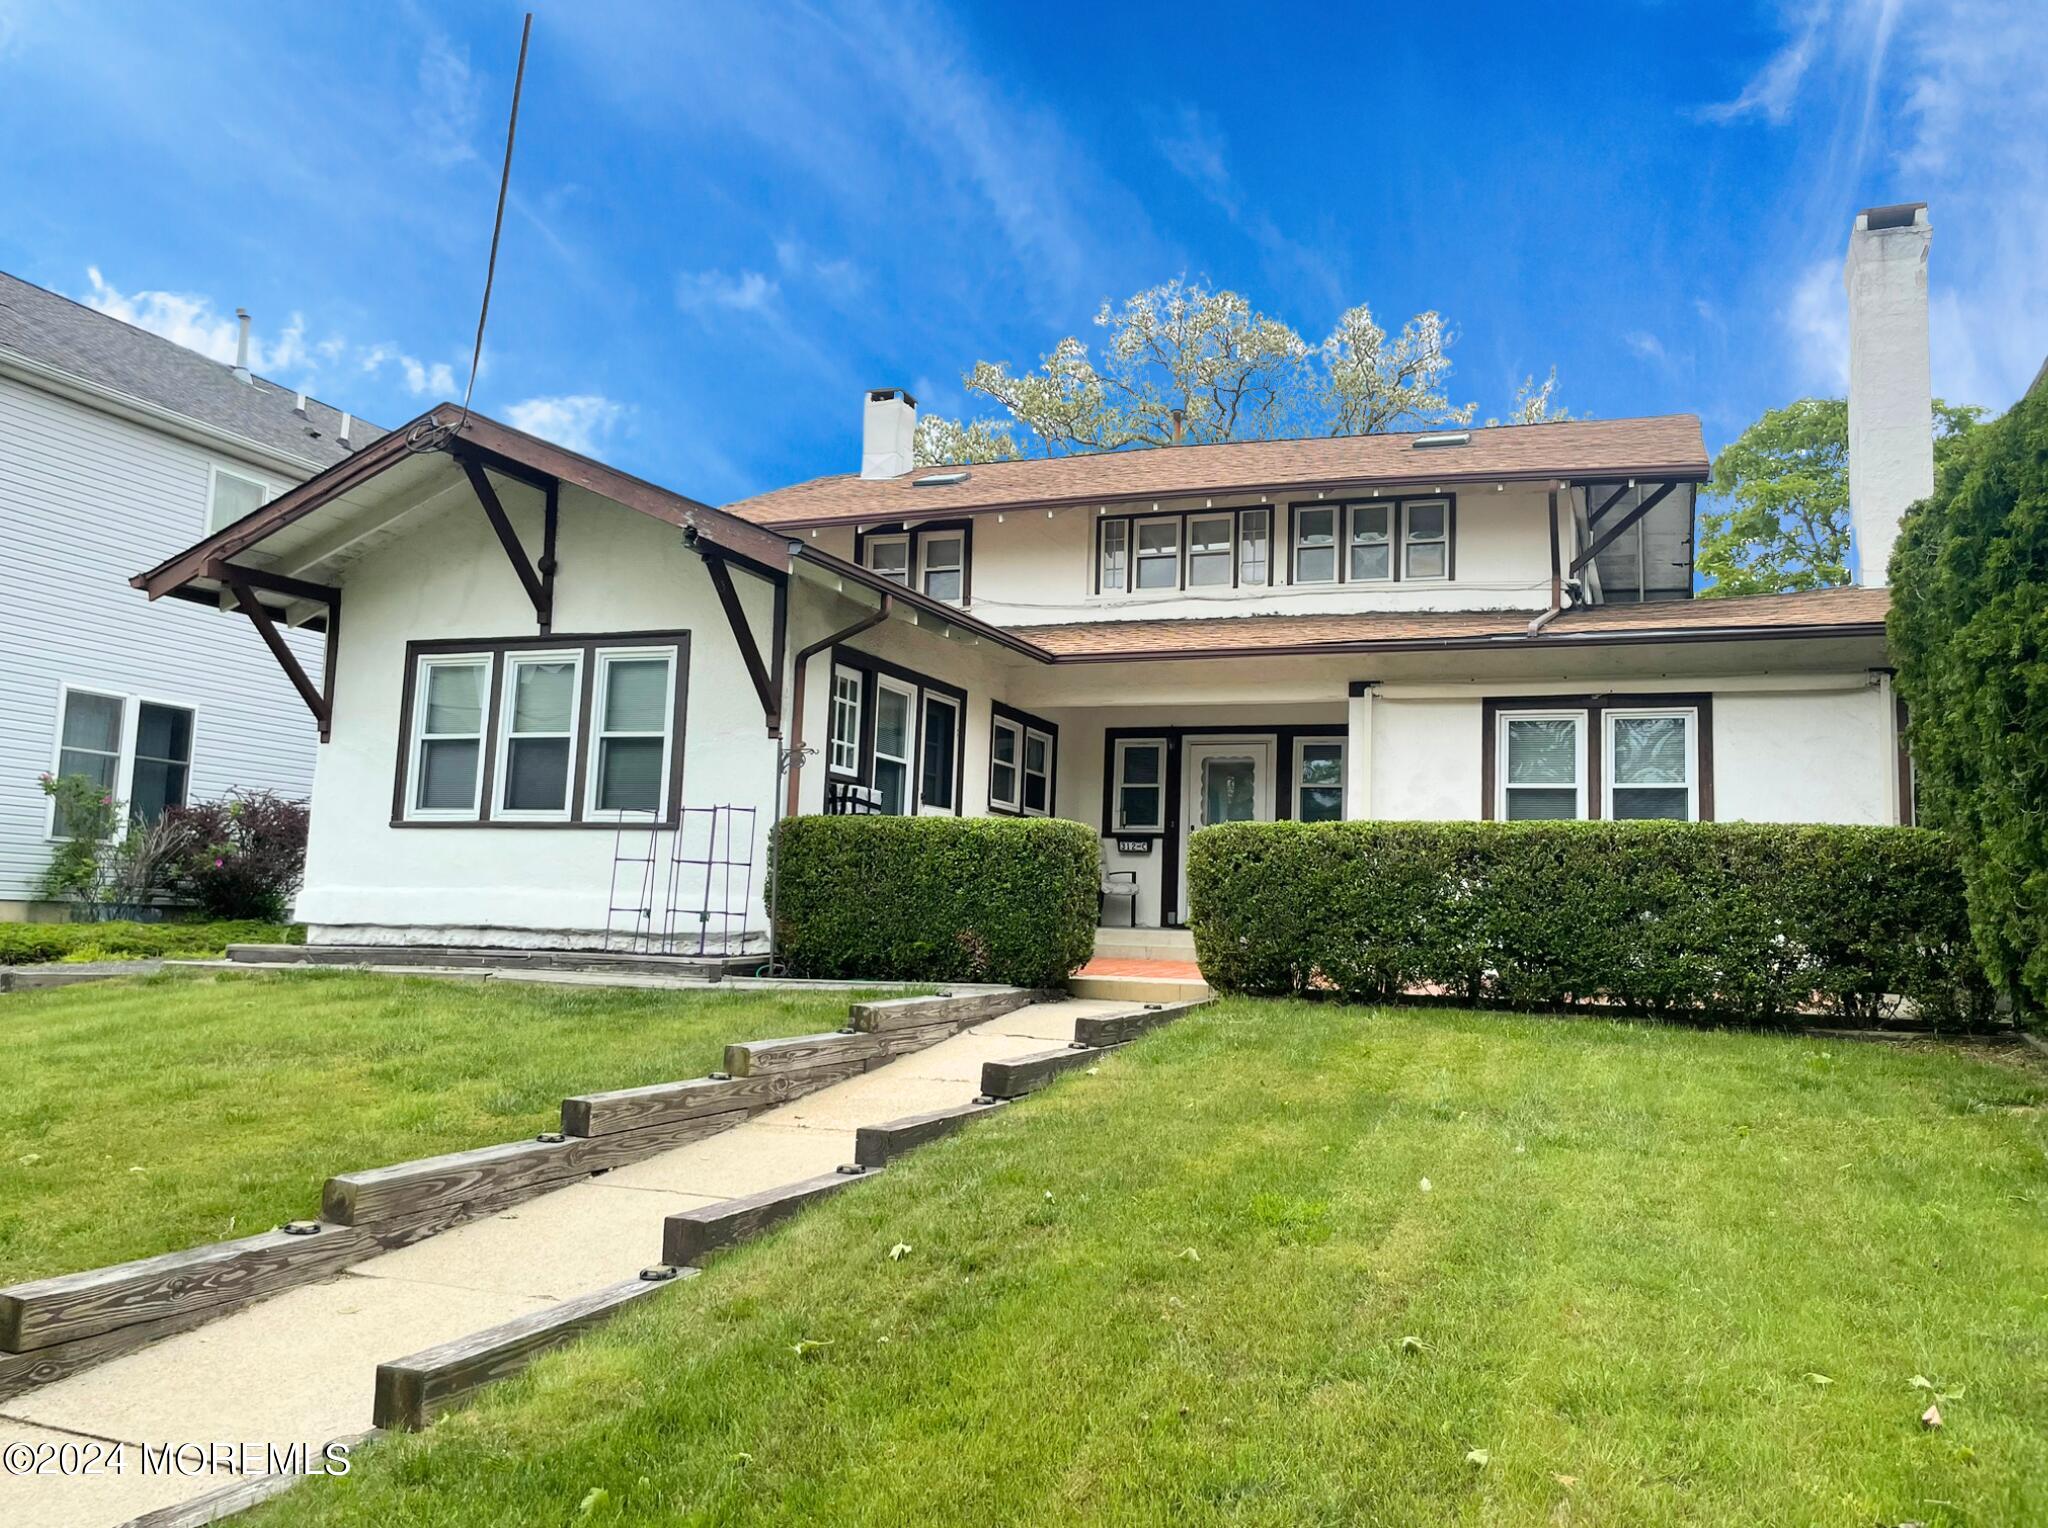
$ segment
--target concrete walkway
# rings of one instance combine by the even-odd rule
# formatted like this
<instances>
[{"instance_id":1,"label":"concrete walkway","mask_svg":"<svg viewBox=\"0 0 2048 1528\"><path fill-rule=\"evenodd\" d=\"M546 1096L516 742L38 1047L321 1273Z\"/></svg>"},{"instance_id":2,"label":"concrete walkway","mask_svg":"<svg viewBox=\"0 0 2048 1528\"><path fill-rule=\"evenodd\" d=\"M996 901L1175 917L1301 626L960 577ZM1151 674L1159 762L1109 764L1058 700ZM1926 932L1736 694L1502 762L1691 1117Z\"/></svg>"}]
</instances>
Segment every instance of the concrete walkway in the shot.
<instances>
[{"instance_id":1,"label":"concrete walkway","mask_svg":"<svg viewBox=\"0 0 2048 1528\"><path fill-rule=\"evenodd\" d=\"M1129 1009L1129 1002L1066 1000L1027 1007L756 1117L726 1132L561 1189L298 1289L69 1378L0 1402L0 1445L92 1446L93 1440L124 1443L125 1473L76 1478L0 1471L0 1523L52 1528L103 1528L233 1482L235 1474L146 1475L139 1449L169 1444L234 1445L308 1445L315 1458L325 1442L369 1428L376 1365L628 1278L660 1259L663 1219L674 1211L756 1192L829 1171L853 1159L856 1128L965 1102L977 1094L983 1062L1023 1056L1072 1039L1075 1018Z\"/></svg>"}]
</instances>

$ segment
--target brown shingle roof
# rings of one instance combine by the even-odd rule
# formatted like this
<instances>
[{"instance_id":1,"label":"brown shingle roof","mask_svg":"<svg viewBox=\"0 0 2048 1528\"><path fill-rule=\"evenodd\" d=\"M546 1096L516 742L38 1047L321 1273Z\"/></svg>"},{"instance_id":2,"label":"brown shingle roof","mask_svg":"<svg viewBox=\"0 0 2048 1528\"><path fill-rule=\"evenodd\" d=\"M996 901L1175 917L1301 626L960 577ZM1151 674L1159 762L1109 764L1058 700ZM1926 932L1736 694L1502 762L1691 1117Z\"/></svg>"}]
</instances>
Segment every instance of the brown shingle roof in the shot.
<instances>
[{"instance_id":1,"label":"brown shingle roof","mask_svg":"<svg viewBox=\"0 0 2048 1528\"><path fill-rule=\"evenodd\" d=\"M1532 611L1370 613L1109 621L1017 628L1013 633L1063 660L1422 648L1440 645L1466 647L1511 642L1543 643L1655 641L1668 632L1675 641L1734 635L1861 635L1881 627L1890 601L1886 589L1852 588L1794 594L1589 606L1566 612L1531 640L1526 634Z\"/></svg>"},{"instance_id":2,"label":"brown shingle roof","mask_svg":"<svg viewBox=\"0 0 2048 1528\"><path fill-rule=\"evenodd\" d=\"M725 506L729 512L757 523L790 526L889 521L1063 504L1100 504L1172 496L1294 492L1341 485L1429 485L1484 481L1664 476L1703 481L1710 471L1700 424L1691 414L1472 429L1468 445L1416 450L1414 433L1166 447L975 465L963 483L920 488L915 479L955 469L925 468L899 478L870 480L851 474L814 479Z\"/></svg>"}]
</instances>

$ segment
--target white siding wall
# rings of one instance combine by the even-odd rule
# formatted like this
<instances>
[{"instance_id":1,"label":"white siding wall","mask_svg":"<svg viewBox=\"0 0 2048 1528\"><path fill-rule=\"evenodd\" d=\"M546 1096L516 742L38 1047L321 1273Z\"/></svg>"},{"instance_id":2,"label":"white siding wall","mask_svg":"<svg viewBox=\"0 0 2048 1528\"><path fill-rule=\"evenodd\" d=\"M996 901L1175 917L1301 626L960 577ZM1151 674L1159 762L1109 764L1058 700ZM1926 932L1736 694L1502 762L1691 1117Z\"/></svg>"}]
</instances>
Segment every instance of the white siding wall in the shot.
<instances>
[{"instance_id":1,"label":"white siding wall","mask_svg":"<svg viewBox=\"0 0 2048 1528\"><path fill-rule=\"evenodd\" d=\"M336 685L334 739L320 753L306 891L298 909L317 940L440 939L505 943L574 942L606 928L615 843L610 827L393 827L391 817L407 642L436 639L526 639L538 635L532 608L466 483L426 510L414 532L366 557L348 571ZM759 810L749 928L765 929L760 869L772 816L777 743L767 737L759 703L700 558L684 547L678 530L566 486L561 500L554 632L562 637L681 629L691 632L681 794L687 806L752 805ZM498 480L508 514L528 547L540 545L540 503L534 491ZM734 581L766 652L773 600L764 582L736 572Z\"/></svg>"},{"instance_id":2,"label":"white siding wall","mask_svg":"<svg viewBox=\"0 0 2048 1528\"><path fill-rule=\"evenodd\" d=\"M247 621L167 598L151 605L126 580L205 534L210 466L215 462L253 471L194 446L7 380L0 380L0 903L29 900L48 857L48 806L36 778L55 764L60 684L187 705L196 711L191 799L216 797L232 787L265 788L300 797L310 790L317 737L312 718ZM317 682L322 647L317 634L289 638Z\"/></svg>"}]
</instances>

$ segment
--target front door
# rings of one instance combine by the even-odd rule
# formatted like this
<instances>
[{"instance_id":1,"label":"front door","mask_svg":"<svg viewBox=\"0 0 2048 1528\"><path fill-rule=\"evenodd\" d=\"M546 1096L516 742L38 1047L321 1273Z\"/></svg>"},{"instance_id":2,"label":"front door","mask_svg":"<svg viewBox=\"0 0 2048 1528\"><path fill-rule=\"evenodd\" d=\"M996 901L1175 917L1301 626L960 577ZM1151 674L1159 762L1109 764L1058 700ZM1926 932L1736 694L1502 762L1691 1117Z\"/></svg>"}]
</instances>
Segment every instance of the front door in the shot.
<instances>
[{"instance_id":1,"label":"front door","mask_svg":"<svg viewBox=\"0 0 2048 1528\"><path fill-rule=\"evenodd\" d=\"M1270 736L1227 740L1189 740L1183 750L1182 800L1184 804L1176 911L1178 921L1185 923L1188 913L1186 865L1189 837L1204 826L1235 821L1272 821L1274 816L1273 764L1274 741Z\"/></svg>"}]
</instances>

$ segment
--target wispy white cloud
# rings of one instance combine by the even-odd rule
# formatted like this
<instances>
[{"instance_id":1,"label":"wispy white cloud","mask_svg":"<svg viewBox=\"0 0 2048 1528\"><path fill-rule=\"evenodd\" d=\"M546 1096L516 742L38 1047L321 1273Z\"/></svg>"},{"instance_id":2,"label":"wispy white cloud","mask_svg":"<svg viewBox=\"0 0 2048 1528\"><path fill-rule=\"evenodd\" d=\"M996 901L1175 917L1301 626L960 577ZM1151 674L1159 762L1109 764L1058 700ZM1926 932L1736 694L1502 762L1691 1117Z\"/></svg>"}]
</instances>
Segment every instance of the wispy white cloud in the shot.
<instances>
[{"instance_id":1,"label":"wispy white cloud","mask_svg":"<svg viewBox=\"0 0 2048 1528\"><path fill-rule=\"evenodd\" d=\"M1829 18L1829 7L1823 0L1798 7L1793 34L1758 70L1734 99L1698 108L1697 116L1707 121L1725 123L1757 115L1776 125L1788 121L1801 87L1821 48L1821 28Z\"/></svg>"},{"instance_id":2,"label":"wispy white cloud","mask_svg":"<svg viewBox=\"0 0 2048 1528\"><path fill-rule=\"evenodd\" d=\"M381 375L385 367L395 364L408 393L415 398L434 396L447 399L455 390L455 369L446 362L424 362L388 342L367 347L361 353L358 364L361 372L373 376Z\"/></svg>"},{"instance_id":3,"label":"wispy white cloud","mask_svg":"<svg viewBox=\"0 0 2048 1528\"><path fill-rule=\"evenodd\" d=\"M734 274L713 269L679 274L676 285L676 300L679 307L690 312L717 310L757 313L775 304L780 289L777 282L758 271L746 270Z\"/></svg>"},{"instance_id":4,"label":"wispy white cloud","mask_svg":"<svg viewBox=\"0 0 2048 1528\"><path fill-rule=\"evenodd\" d=\"M416 149L437 165L446 166L477 158L474 142L482 91L471 70L468 57L438 30L429 30L420 48L417 77L418 88L412 107Z\"/></svg>"},{"instance_id":5,"label":"wispy white cloud","mask_svg":"<svg viewBox=\"0 0 2048 1528\"><path fill-rule=\"evenodd\" d=\"M1667 352L1661 340L1654 334L1644 330L1632 330L1622 335L1623 342L1630 351L1642 359L1662 363L1667 359Z\"/></svg>"},{"instance_id":6,"label":"wispy white cloud","mask_svg":"<svg viewBox=\"0 0 2048 1528\"><path fill-rule=\"evenodd\" d=\"M1785 335L1797 359L1797 374L1804 388L1836 396L1846 391L1848 372L1848 315L1840 264L1832 259L1823 259L1806 267L1793 285L1781 315Z\"/></svg>"},{"instance_id":7,"label":"wispy white cloud","mask_svg":"<svg viewBox=\"0 0 2048 1528\"><path fill-rule=\"evenodd\" d=\"M627 407L602 395L593 393L534 397L509 405L505 414L512 427L543 437L579 454L596 454L627 415Z\"/></svg>"}]
</instances>

